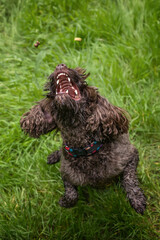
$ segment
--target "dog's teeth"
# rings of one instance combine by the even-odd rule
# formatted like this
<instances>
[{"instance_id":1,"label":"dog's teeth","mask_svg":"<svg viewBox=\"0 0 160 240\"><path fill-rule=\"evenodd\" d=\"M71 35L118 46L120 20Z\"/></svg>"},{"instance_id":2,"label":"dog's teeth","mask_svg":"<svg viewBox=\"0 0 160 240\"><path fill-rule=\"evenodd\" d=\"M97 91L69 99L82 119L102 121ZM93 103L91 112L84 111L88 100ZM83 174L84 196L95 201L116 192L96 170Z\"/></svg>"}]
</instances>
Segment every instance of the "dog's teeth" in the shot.
<instances>
[{"instance_id":1,"label":"dog's teeth","mask_svg":"<svg viewBox=\"0 0 160 240\"><path fill-rule=\"evenodd\" d=\"M57 80L57 86L59 84L59 80Z\"/></svg>"},{"instance_id":2,"label":"dog's teeth","mask_svg":"<svg viewBox=\"0 0 160 240\"><path fill-rule=\"evenodd\" d=\"M68 90L66 90L66 93L68 93Z\"/></svg>"},{"instance_id":3,"label":"dog's teeth","mask_svg":"<svg viewBox=\"0 0 160 240\"><path fill-rule=\"evenodd\" d=\"M69 77L68 78L69 83L71 81Z\"/></svg>"},{"instance_id":4,"label":"dog's teeth","mask_svg":"<svg viewBox=\"0 0 160 240\"><path fill-rule=\"evenodd\" d=\"M76 96L78 93L78 91L76 89L75 92Z\"/></svg>"},{"instance_id":5,"label":"dog's teeth","mask_svg":"<svg viewBox=\"0 0 160 240\"><path fill-rule=\"evenodd\" d=\"M57 80L60 76L64 75L68 76L64 73L59 73L57 76Z\"/></svg>"}]
</instances>

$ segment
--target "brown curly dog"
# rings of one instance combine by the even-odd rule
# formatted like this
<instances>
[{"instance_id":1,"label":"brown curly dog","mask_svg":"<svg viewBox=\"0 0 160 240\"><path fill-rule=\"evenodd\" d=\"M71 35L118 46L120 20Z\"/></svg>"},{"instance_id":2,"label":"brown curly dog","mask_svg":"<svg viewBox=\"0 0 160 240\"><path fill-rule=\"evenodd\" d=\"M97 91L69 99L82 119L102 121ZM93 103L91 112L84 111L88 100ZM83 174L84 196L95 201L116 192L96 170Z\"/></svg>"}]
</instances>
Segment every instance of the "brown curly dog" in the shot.
<instances>
[{"instance_id":1,"label":"brown curly dog","mask_svg":"<svg viewBox=\"0 0 160 240\"><path fill-rule=\"evenodd\" d=\"M48 163L53 164L61 160L61 173L65 189L65 193L59 202L62 207L71 207L75 205L78 199L78 195L77 186L83 186L88 185L95 186L99 186L106 183L111 179L119 175L122 176L122 185L126 192L131 205L137 212L143 214L146 206L146 199L140 187L136 174L136 170L139 159L138 152L134 146L130 143L128 133L128 127L129 123L124 110L109 103L108 100L101 96L95 87L88 86L85 80L88 76L83 69L79 68L73 69L68 68L65 64L59 64L54 71L49 77L50 81L46 85L47 94L45 98L32 107L31 110L23 115L20 122L23 130L31 136L37 138L55 129L60 130L63 141L62 149L51 154L48 158Z\"/></svg>"}]
</instances>

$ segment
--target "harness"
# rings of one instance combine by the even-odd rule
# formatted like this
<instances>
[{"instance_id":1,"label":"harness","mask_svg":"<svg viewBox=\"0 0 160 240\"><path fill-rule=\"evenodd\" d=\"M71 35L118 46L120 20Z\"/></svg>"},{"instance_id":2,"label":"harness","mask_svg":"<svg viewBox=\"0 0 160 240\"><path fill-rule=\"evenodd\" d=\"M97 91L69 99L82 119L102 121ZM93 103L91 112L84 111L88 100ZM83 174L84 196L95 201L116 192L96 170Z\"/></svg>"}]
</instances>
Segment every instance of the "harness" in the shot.
<instances>
[{"instance_id":1,"label":"harness","mask_svg":"<svg viewBox=\"0 0 160 240\"><path fill-rule=\"evenodd\" d=\"M100 142L93 141L95 142L91 143L92 144L84 148L72 148L68 147L65 143L64 145L66 146L64 147L68 154L74 157L87 156L89 156L97 152L98 150L104 145Z\"/></svg>"}]
</instances>

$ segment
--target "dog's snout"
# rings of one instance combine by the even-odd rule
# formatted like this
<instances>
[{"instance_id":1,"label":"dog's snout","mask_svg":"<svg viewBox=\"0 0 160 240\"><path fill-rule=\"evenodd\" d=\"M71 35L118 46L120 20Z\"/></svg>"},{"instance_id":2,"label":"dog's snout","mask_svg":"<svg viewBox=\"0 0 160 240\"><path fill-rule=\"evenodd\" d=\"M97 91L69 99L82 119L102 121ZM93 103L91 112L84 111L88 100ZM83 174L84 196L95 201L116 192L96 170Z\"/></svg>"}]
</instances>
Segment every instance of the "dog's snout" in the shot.
<instances>
[{"instance_id":1,"label":"dog's snout","mask_svg":"<svg viewBox=\"0 0 160 240\"><path fill-rule=\"evenodd\" d=\"M67 68L67 66L66 65L62 63L62 64L57 65L56 70L62 70L63 68Z\"/></svg>"}]
</instances>

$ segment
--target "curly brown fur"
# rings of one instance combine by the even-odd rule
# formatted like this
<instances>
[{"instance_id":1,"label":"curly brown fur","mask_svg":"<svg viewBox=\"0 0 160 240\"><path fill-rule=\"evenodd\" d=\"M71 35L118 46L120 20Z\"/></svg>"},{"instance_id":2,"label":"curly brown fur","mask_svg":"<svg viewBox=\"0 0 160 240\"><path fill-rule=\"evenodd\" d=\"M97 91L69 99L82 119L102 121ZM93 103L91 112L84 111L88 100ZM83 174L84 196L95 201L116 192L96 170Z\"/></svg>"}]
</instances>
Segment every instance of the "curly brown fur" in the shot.
<instances>
[{"instance_id":1,"label":"curly brown fur","mask_svg":"<svg viewBox=\"0 0 160 240\"><path fill-rule=\"evenodd\" d=\"M36 137L56 129L61 132L63 143L62 150L52 153L48 158L48 163L51 164L58 162L61 157L61 174L64 182L65 192L64 196L60 201L60 205L64 207L71 207L77 202L78 198L77 186L83 186L87 185L96 186L100 186L106 183L116 176L123 175L122 183L132 207L139 213L143 214L145 209L146 201L141 189L137 186L139 185L136 175L136 170L138 162L138 153L134 146L129 142L128 129L129 122L126 116L126 112L118 107L114 106L98 93L97 88L88 86L85 80L88 76L82 68L71 69L63 64L59 64L54 71L49 77L49 81L44 89L48 91L45 99L38 102L37 105L33 106L30 111L23 115L21 122L22 129L32 137ZM94 141L100 142L104 144L99 151L92 155L74 157L68 154L64 148L64 144L73 148L84 148L90 145Z\"/></svg>"},{"instance_id":2,"label":"curly brown fur","mask_svg":"<svg viewBox=\"0 0 160 240\"><path fill-rule=\"evenodd\" d=\"M61 154L60 151L57 151L53 152L53 153L49 155L47 159L48 159L47 163L50 164L54 164L60 161Z\"/></svg>"},{"instance_id":3,"label":"curly brown fur","mask_svg":"<svg viewBox=\"0 0 160 240\"><path fill-rule=\"evenodd\" d=\"M45 134L51 131L57 127L55 121L53 121L52 110L51 102L50 99L43 99L36 105L32 107L30 111L24 114L23 115L20 121L21 126L24 132L29 134L32 138L33 137L37 138L41 136L39 135Z\"/></svg>"},{"instance_id":4,"label":"curly brown fur","mask_svg":"<svg viewBox=\"0 0 160 240\"><path fill-rule=\"evenodd\" d=\"M142 191L139 187L138 178L137 180L136 171L137 166L139 159L138 152L139 151L135 150L135 154L128 163L124 170L123 175L122 184L125 190L126 190L127 196L133 208L139 213L143 214L144 211L146 207L146 199Z\"/></svg>"},{"instance_id":5,"label":"curly brown fur","mask_svg":"<svg viewBox=\"0 0 160 240\"><path fill-rule=\"evenodd\" d=\"M70 183L64 180L65 195L64 193L64 195L59 201L60 206L64 207L69 208L75 205L78 200L78 194L77 187L74 186Z\"/></svg>"}]
</instances>

